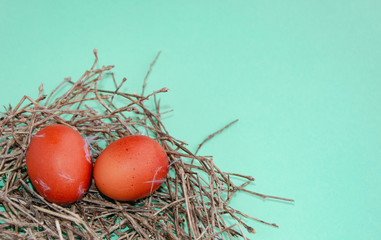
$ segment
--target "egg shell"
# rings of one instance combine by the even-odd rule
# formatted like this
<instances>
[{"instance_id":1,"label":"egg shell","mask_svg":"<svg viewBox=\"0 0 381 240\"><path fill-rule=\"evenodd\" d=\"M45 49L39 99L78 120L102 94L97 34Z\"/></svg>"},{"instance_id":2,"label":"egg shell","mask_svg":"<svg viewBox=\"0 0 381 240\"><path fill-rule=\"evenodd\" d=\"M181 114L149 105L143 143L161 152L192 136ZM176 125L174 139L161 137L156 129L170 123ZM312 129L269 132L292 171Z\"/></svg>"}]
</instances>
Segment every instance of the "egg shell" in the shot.
<instances>
[{"instance_id":1,"label":"egg shell","mask_svg":"<svg viewBox=\"0 0 381 240\"><path fill-rule=\"evenodd\" d=\"M29 144L26 155L26 160L27 170L30 180L34 187L43 197L52 202L62 204L73 203L82 197L86 192L90 184L92 171L92 159L89 147L83 137L75 130L67 126L58 124L48 126L36 133Z\"/></svg>"},{"instance_id":2,"label":"egg shell","mask_svg":"<svg viewBox=\"0 0 381 240\"><path fill-rule=\"evenodd\" d=\"M139 199L149 195L159 188L166 178L168 171L168 158L166 152L160 144L150 137L139 135L131 135L119 139L107 146L97 159L94 165L94 172L93 174L96 185L101 192L110 198L122 201L131 201Z\"/></svg>"}]
</instances>

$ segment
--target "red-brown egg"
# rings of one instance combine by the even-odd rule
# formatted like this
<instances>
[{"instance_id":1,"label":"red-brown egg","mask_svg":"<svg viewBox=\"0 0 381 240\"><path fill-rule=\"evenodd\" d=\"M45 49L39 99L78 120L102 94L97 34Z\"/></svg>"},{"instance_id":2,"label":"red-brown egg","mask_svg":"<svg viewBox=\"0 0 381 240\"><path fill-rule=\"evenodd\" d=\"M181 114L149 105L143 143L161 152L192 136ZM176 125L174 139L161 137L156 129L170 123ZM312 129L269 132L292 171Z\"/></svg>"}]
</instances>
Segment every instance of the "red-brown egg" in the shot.
<instances>
[{"instance_id":1,"label":"red-brown egg","mask_svg":"<svg viewBox=\"0 0 381 240\"><path fill-rule=\"evenodd\" d=\"M168 158L166 152L160 144L150 137L138 135L133 135L118 139L105 148L103 152L98 157L94 165L94 176L95 184L102 193L111 198L122 201L130 201L142 198L149 195L160 187L165 180L168 170Z\"/></svg>"},{"instance_id":2,"label":"red-brown egg","mask_svg":"<svg viewBox=\"0 0 381 240\"><path fill-rule=\"evenodd\" d=\"M27 149L26 158L27 170L30 180L34 187L43 197L52 202L62 204L66 204L74 202L81 198L86 192L90 184L92 171L92 159L88 144L78 132L68 126L56 124L48 126L39 131L32 139Z\"/></svg>"}]
</instances>

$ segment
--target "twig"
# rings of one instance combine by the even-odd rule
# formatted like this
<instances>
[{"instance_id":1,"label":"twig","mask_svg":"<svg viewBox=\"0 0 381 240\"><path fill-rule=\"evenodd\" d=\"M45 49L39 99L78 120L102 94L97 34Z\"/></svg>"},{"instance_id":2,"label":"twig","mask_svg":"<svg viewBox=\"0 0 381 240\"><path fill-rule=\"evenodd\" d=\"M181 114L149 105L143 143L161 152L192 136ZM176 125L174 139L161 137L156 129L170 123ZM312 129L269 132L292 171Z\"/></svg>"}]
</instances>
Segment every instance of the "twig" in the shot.
<instances>
[{"instance_id":1,"label":"twig","mask_svg":"<svg viewBox=\"0 0 381 240\"><path fill-rule=\"evenodd\" d=\"M143 84L141 96L144 96L144 92L147 84L147 80L150 73L151 73L152 69L159 57L161 53L161 51L159 51L156 56L152 63L151 63L149 68L144 79Z\"/></svg>"},{"instance_id":2,"label":"twig","mask_svg":"<svg viewBox=\"0 0 381 240\"><path fill-rule=\"evenodd\" d=\"M222 132L233 124L237 122L239 120L237 119L231 122L221 129L211 134L198 145L198 147L195 152L195 155L197 155L197 154L200 149L205 143L211 139L216 135L222 133Z\"/></svg>"}]
</instances>

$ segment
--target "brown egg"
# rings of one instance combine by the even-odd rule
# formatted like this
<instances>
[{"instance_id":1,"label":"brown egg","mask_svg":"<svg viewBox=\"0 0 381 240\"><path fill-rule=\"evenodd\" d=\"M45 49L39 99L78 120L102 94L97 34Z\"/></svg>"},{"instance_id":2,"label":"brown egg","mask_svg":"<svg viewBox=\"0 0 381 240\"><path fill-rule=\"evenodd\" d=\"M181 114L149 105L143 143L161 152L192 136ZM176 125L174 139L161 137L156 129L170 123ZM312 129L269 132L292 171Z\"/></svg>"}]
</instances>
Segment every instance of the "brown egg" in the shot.
<instances>
[{"instance_id":1,"label":"brown egg","mask_svg":"<svg viewBox=\"0 0 381 240\"><path fill-rule=\"evenodd\" d=\"M138 135L133 135L118 139L105 148L96 161L94 167L94 179L97 187L102 193L111 198L122 201L130 201L142 198L149 195L160 187L165 180L168 170L168 158L166 152L160 144L150 137Z\"/></svg>"},{"instance_id":2,"label":"brown egg","mask_svg":"<svg viewBox=\"0 0 381 240\"><path fill-rule=\"evenodd\" d=\"M65 204L75 202L85 194L90 184L92 169L92 159L89 148L83 137L76 130L64 125L52 125L46 127L38 132L32 139L27 149L26 158L27 170L30 180L34 187L43 197L52 202L56 203Z\"/></svg>"}]
</instances>

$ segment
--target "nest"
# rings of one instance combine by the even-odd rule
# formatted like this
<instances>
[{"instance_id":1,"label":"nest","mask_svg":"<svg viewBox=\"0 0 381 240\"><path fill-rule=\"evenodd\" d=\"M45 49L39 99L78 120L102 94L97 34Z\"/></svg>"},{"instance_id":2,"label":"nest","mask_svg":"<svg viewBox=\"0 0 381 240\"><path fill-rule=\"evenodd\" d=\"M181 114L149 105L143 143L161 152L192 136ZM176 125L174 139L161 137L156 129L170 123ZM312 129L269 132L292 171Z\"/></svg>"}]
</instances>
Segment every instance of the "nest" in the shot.
<instances>
[{"instance_id":1,"label":"nest","mask_svg":"<svg viewBox=\"0 0 381 240\"><path fill-rule=\"evenodd\" d=\"M159 54L152 63L145 77L141 94L132 94L121 91L126 79L118 83L111 70L113 66L97 67L98 57L95 49L95 62L75 83L69 77L48 95L43 95L43 85L39 87L37 100L25 95L15 107L7 106L0 116L0 238L5 239L181 239L224 239L238 237L246 239L244 228L249 232L254 233L254 229L245 223L244 219L251 219L277 227L277 225L252 217L229 206L229 202L237 192L242 191L264 198L273 198L288 201L293 200L255 193L244 188L255 178L239 174L225 172L216 167L211 156L199 156L188 149L186 143L171 136L160 119L169 111L162 111L158 95L169 90L165 88L145 95L146 81ZM135 134L142 134L150 136L158 141L167 152L170 163L170 169L165 181L159 189L147 197L133 202L121 202L110 199L99 193L93 181L86 195L74 204L65 206L49 202L36 192L31 184L26 171L25 155L30 140L37 131L51 124L62 124L72 127L89 140L94 160L107 144L123 136ZM113 90L101 88L101 81L113 80ZM205 142L237 121L233 121L220 130L210 135L200 144L198 150ZM233 176L244 180L243 184L237 185L231 180ZM106 79L105 75L112 76Z\"/></svg>"}]
</instances>

